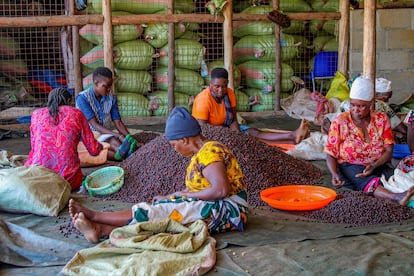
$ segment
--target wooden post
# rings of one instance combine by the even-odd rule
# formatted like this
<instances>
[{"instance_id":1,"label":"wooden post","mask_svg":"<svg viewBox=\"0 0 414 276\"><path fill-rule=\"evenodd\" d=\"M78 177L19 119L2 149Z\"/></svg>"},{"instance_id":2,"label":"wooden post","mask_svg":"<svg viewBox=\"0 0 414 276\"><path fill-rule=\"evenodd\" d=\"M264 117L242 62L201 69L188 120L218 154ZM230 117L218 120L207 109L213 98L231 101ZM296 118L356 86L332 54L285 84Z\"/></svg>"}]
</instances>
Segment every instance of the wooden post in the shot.
<instances>
[{"instance_id":1,"label":"wooden post","mask_svg":"<svg viewBox=\"0 0 414 276\"><path fill-rule=\"evenodd\" d=\"M364 3L364 23L363 46L363 74L373 80L375 79L376 61L376 0L366 0Z\"/></svg>"},{"instance_id":2,"label":"wooden post","mask_svg":"<svg viewBox=\"0 0 414 276\"><path fill-rule=\"evenodd\" d=\"M233 4L232 0L229 0L222 11L224 16L223 29L224 52L224 65L228 72L229 78L229 83L228 87L234 90L234 73L233 50L233 24L232 26L233 18Z\"/></svg>"},{"instance_id":3,"label":"wooden post","mask_svg":"<svg viewBox=\"0 0 414 276\"><path fill-rule=\"evenodd\" d=\"M79 30L79 26L71 26L72 32L72 44L73 66L73 71L75 83L75 95L76 95L83 90L82 82L81 66L80 61L80 47ZM69 14L74 16L75 12L75 0L70 0L69 3Z\"/></svg>"},{"instance_id":4,"label":"wooden post","mask_svg":"<svg viewBox=\"0 0 414 276\"><path fill-rule=\"evenodd\" d=\"M339 10L341 15L341 19L339 21L339 29L338 40L339 44L338 49L338 71L342 73L347 79L348 77L349 42L350 23L349 18L350 14L349 10L350 0L340 0L339 3Z\"/></svg>"},{"instance_id":5,"label":"wooden post","mask_svg":"<svg viewBox=\"0 0 414 276\"><path fill-rule=\"evenodd\" d=\"M111 0L102 0L102 14L104 18L103 25L103 38L104 60L104 66L110 69L114 72L114 67L113 46L113 42L112 21L112 17Z\"/></svg>"},{"instance_id":6,"label":"wooden post","mask_svg":"<svg viewBox=\"0 0 414 276\"><path fill-rule=\"evenodd\" d=\"M274 34L275 38L275 53L276 55L275 60L276 76L275 87L274 108L275 111L279 111L281 109L280 104L281 82L281 78L282 74L281 69L282 65L281 58L281 53L280 32L280 26L276 23L274 28L275 32ZM273 9L279 9L279 0L273 0L272 3Z\"/></svg>"},{"instance_id":7,"label":"wooden post","mask_svg":"<svg viewBox=\"0 0 414 276\"><path fill-rule=\"evenodd\" d=\"M167 90L168 96L168 112L171 112L175 105L174 86L175 88L175 58L174 60L175 54L175 23L171 22L173 23L168 23L168 46L169 44L168 51L168 86ZM167 15L170 15L174 14L174 0L168 1Z\"/></svg>"}]
</instances>

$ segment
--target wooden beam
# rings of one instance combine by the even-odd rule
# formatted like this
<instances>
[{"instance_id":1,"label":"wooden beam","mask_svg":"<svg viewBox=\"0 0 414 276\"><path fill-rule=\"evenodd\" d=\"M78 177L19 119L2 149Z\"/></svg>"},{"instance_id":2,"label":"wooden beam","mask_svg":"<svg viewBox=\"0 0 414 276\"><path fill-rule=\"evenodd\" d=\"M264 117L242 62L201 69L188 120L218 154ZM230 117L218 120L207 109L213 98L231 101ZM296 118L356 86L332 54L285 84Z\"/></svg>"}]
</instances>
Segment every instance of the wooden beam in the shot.
<instances>
[{"instance_id":1,"label":"wooden beam","mask_svg":"<svg viewBox=\"0 0 414 276\"><path fill-rule=\"evenodd\" d=\"M104 66L110 69L114 72L114 68L113 45L112 19L111 0L102 0L102 14L104 18L103 27L103 38L104 60ZM114 83L113 86L114 88Z\"/></svg>"},{"instance_id":2,"label":"wooden beam","mask_svg":"<svg viewBox=\"0 0 414 276\"><path fill-rule=\"evenodd\" d=\"M363 74L373 80L375 79L376 63L376 0L365 0L364 5L364 22L363 45Z\"/></svg>"},{"instance_id":3,"label":"wooden beam","mask_svg":"<svg viewBox=\"0 0 414 276\"><path fill-rule=\"evenodd\" d=\"M339 3L339 8L341 15L341 19L339 20L338 49L338 71L342 73L348 79L348 73L349 43L350 21L349 22L350 14L349 10L350 0L341 0Z\"/></svg>"},{"instance_id":4,"label":"wooden beam","mask_svg":"<svg viewBox=\"0 0 414 276\"><path fill-rule=\"evenodd\" d=\"M103 15L63 15L61 16L42 16L20 17L0 17L0 27L50 27L73 26L79 26L89 24L103 24Z\"/></svg>"},{"instance_id":5,"label":"wooden beam","mask_svg":"<svg viewBox=\"0 0 414 276\"><path fill-rule=\"evenodd\" d=\"M233 17L233 4L232 0L229 0L222 11L224 16L223 29L224 52L224 65L228 72L229 80L229 84L228 86L232 89L234 89L234 85L233 56L233 23L232 25Z\"/></svg>"},{"instance_id":6,"label":"wooden beam","mask_svg":"<svg viewBox=\"0 0 414 276\"><path fill-rule=\"evenodd\" d=\"M77 26L82 26L88 24L95 24L99 25L103 24L103 15L92 14L90 15L69 15L47 16L12 17L0 17L0 27L44 27ZM112 25L122 25L146 23L174 23L185 22L208 23L224 23L224 16L215 16L208 14L174 14L170 15L166 14L143 14L139 15L113 16L112 19ZM326 20L339 20L341 16L340 13L330 12L332 13L312 12L307 13L286 13L291 20L313 20L317 19ZM233 21L269 21L266 15L248 14L233 14Z\"/></svg>"}]
</instances>

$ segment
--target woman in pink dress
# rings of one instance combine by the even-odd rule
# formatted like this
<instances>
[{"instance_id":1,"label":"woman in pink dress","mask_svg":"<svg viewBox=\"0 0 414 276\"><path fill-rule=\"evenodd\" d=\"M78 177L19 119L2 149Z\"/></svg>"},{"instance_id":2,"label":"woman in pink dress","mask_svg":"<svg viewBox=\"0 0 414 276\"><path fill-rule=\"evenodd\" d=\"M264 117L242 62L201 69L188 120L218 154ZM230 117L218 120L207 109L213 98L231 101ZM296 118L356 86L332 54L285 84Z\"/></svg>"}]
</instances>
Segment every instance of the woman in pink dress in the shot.
<instances>
[{"instance_id":1,"label":"woman in pink dress","mask_svg":"<svg viewBox=\"0 0 414 276\"><path fill-rule=\"evenodd\" d=\"M82 140L89 153L94 156L98 155L102 149L102 145L95 139L93 134L84 115L79 109L69 106L71 99L70 93L65 88L56 88L51 91L48 97L47 107L38 109L33 112L31 119L30 131L31 139L31 150L25 165L39 165L52 170L59 174L71 184L72 189L76 189L80 187L83 177L80 165L77 148L78 144Z\"/></svg>"}]
</instances>

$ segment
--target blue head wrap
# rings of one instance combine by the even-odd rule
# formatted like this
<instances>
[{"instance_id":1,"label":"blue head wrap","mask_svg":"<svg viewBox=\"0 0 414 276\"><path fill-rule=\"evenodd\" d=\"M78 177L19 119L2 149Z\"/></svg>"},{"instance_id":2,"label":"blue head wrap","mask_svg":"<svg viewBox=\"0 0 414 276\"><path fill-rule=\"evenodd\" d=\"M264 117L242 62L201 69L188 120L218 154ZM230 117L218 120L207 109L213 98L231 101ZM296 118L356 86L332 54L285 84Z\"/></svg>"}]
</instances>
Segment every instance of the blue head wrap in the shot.
<instances>
[{"instance_id":1,"label":"blue head wrap","mask_svg":"<svg viewBox=\"0 0 414 276\"><path fill-rule=\"evenodd\" d=\"M186 108L182 106L178 106L173 109L166 122L165 133L166 138L168 141L181 139L182 138L192 137L197 135L201 133L201 128L198 122L189 112Z\"/></svg>"}]
</instances>

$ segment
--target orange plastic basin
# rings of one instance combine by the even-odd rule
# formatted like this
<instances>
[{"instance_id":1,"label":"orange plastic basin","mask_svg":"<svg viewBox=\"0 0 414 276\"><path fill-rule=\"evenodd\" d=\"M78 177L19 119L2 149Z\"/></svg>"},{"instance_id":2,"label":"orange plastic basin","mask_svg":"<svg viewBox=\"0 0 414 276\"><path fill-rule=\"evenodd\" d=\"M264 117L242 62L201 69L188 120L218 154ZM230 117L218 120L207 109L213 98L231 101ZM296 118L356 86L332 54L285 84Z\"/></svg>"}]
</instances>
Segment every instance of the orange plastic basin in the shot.
<instances>
[{"instance_id":1,"label":"orange plastic basin","mask_svg":"<svg viewBox=\"0 0 414 276\"><path fill-rule=\"evenodd\" d=\"M273 187L263 190L260 194L262 200L272 207L280 210L299 211L316 210L324 207L334 200L337 195L335 191L329 188L319 186L303 185L288 185L284 186Z\"/></svg>"}]
</instances>

